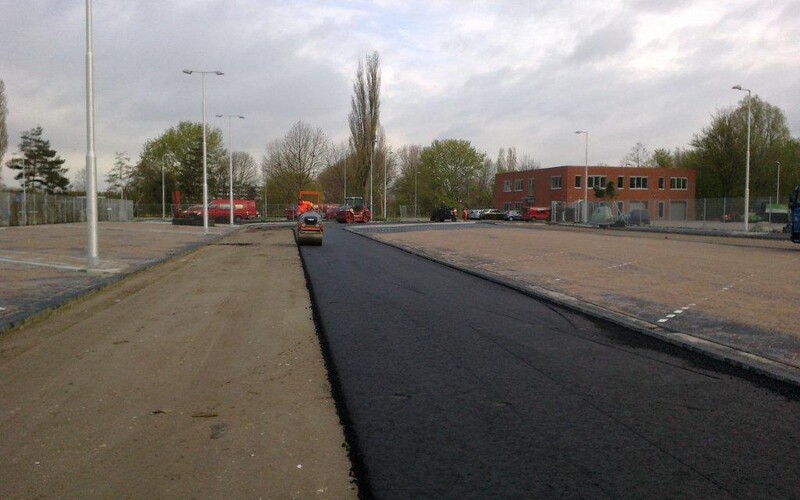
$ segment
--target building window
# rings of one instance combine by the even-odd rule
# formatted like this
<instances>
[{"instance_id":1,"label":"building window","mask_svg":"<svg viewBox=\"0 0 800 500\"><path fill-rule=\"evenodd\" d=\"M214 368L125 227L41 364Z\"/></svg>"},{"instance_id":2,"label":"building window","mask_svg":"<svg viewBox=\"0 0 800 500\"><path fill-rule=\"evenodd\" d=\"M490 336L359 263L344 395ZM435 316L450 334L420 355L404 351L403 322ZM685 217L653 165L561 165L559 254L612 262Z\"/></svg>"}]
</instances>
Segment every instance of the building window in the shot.
<instances>
[{"instance_id":1,"label":"building window","mask_svg":"<svg viewBox=\"0 0 800 500\"><path fill-rule=\"evenodd\" d=\"M617 189L624 189L624 176L618 176L617 185Z\"/></svg>"},{"instance_id":2,"label":"building window","mask_svg":"<svg viewBox=\"0 0 800 500\"><path fill-rule=\"evenodd\" d=\"M663 220L664 216L665 206L665 202L659 200L658 205L658 218Z\"/></svg>"},{"instance_id":3,"label":"building window","mask_svg":"<svg viewBox=\"0 0 800 500\"><path fill-rule=\"evenodd\" d=\"M664 188L664 179L663 177L659 177L658 180L658 188L659 190L663 190Z\"/></svg>"},{"instance_id":4,"label":"building window","mask_svg":"<svg viewBox=\"0 0 800 500\"><path fill-rule=\"evenodd\" d=\"M503 191L506 192L511 192L511 180L504 180L503 185Z\"/></svg>"},{"instance_id":5,"label":"building window","mask_svg":"<svg viewBox=\"0 0 800 500\"><path fill-rule=\"evenodd\" d=\"M629 185L630 189L644 190L648 189L648 177L632 176L630 179Z\"/></svg>"},{"instance_id":6,"label":"building window","mask_svg":"<svg viewBox=\"0 0 800 500\"><path fill-rule=\"evenodd\" d=\"M601 176L595 175L588 177L588 189L592 189L596 186L601 188L605 188L607 183L607 176Z\"/></svg>"},{"instance_id":7,"label":"building window","mask_svg":"<svg viewBox=\"0 0 800 500\"><path fill-rule=\"evenodd\" d=\"M688 190L688 178L684 177L670 177L670 190Z\"/></svg>"},{"instance_id":8,"label":"building window","mask_svg":"<svg viewBox=\"0 0 800 500\"><path fill-rule=\"evenodd\" d=\"M518 211L518 212L522 212L522 202L515 202L514 205L514 209Z\"/></svg>"},{"instance_id":9,"label":"building window","mask_svg":"<svg viewBox=\"0 0 800 500\"><path fill-rule=\"evenodd\" d=\"M561 176L554 176L552 177L551 178L551 189L561 189L562 187L562 180Z\"/></svg>"},{"instance_id":10,"label":"building window","mask_svg":"<svg viewBox=\"0 0 800 500\"><path fill-rule=\"evenodd\" d=\"M515 192L519 192L523 191L523 179L515 179L514 182L514 190Z\"/></svg>"},{"instance_id":11,"label":"building window","mask_svg":"<svg viewBox=\"0 0 800 500\"><path fill-rule=\"evenodd\" d=\"M580 175L576 175L575 178L574 187L577 188L581 188L582 186L582 178Z\"/></svg>"},{"instance_id":12,"label":"building window","mask_svg":"<svg viewBox=\"0 0 800 500\"><path fill-rule=\"evenodd\" d=\"M528 196L534 196L534 178L529 178L528 181Z\"/></svg>"},{"instance_id":13,"label":"building window","mask_svg":"<svg viewBox=\"0 0 800 500\"><path fill-rule=\"evenodd\" d=\"M503 212L511 210L511 203L509 202L507 202L503 204Z\"/></svg>"}]
</instances>

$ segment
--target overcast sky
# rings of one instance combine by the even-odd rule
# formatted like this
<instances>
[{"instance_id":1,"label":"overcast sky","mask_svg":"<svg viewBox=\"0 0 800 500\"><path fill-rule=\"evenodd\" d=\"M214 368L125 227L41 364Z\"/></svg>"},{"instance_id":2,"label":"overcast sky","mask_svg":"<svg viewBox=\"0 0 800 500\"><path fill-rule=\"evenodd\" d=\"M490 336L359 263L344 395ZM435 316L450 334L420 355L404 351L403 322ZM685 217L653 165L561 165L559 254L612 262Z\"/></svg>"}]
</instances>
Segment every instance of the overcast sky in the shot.
<instances>
[{"instance_id":1,"label":"overcast sky","mask_svg":"<svg viewBox=\"0 0 800 500\"><path fill-rule=\"evenodd\" d=\"M450 138L465 139L494 159L500 147L516 146L519 157L528 153L544 167L584 163L584 137L573 132L589 130L589 162L616 165L638 141L650 148L686 146L718 109L734 105L747 94L730 89L738 83L786 113L793 136L800 134L800 0L630 0L626 1L466 0L293 1L289 0L94 0L93 15L98 176L101 186L118 150L137 158L144 143L182 120L201 121L201 77L181 73L182 68L225 71L225 76L206 76L207 121L227 132L227 122L214 114L244 114L246 119L233 122L233 149L249 151L259 162L268 141L283 136L298 119L320 128L335 142L347 140L352 83L359 60L376 49L382 60L382 122L392 148ZM16 152L21 132L40 124L52 145L66 160L72 176L85 164L85 2L81 0L0 0L0 79L5 81L8 104L9 148L4 163ZM7 185L16 185L6 167L2 176Z\"/></svg>"}]
</instances>

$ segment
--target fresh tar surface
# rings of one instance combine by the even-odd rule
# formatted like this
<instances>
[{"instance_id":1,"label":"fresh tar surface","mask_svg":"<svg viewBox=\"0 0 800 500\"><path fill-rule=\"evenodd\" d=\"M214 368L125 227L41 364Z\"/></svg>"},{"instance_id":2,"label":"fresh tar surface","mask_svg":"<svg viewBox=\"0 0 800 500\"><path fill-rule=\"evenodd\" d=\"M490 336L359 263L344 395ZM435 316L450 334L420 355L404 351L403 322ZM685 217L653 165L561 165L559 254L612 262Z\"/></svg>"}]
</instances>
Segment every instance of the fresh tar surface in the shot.
<instances>
[{"instance_id":1,"label":"fresh tar surface","mask_svg":"<svg viewBox=\"0 0 800 500\"><path fill-rule=\"evenodd\" d=\"M667 345L530 298L522 294L342 230L340 225L328 224L323 247L301 247L332 375L343 412L363 496L385 499L432 498L793 498L800 489L800 393L792 389Z\"/></svg>"}]
</instances>

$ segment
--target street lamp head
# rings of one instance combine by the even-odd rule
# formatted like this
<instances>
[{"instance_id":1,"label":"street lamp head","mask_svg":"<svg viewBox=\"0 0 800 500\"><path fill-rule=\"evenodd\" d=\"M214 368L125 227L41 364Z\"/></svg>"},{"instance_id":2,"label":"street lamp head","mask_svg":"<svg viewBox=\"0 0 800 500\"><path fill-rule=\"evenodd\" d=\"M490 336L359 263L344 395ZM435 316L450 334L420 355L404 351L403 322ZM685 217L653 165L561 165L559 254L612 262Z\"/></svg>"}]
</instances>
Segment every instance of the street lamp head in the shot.
<instances>
[{"instance_id":1,"label":"street lamp head","mask_svg":"<svg viewBox=\"0 0 800 500\"><path fill-rule=\"evenodd\" d=\"M221 114L216 114L215 116L219 118L223 117L225 115Z\"/></svg>"},{"instance_id":2,"label":"street lamp head","mask_svg":"<svg viewBox=\"0 0 800 500\"><path fill-rule=\"evenodd\" d=\"M236 116L240 119L245 119L245 116L239 115Z\"/></svg>"},{"instance_id":3,"label":"street lamp head","mask_svg":"<svg viewBox=\"0 0 800 500\"><path fill-rule=\"evenodd\" d=\"M183 73L191 75L193 72L192 70L184 69L182 71Z\"/></svg>"},{"instance_id":4,"label":"street lamp head","mask_svg":"<svg viewBox=\"0 0 800 500\"><path fill-rule=\"evenodd\" d=\"M213 73L219 76L221 76L225 74L221 71L217 70L218 71L214 71Z\"/></svg>"},{"instance_id":5,"label":"street lamp head","mask_svg":"<svg viewBox=\"0 0 800 500\"><path fill-rule=\"evenodd\" d=\"M739 90L743 90L741 86L742 85L736 85L732 87L732 89Z\"/></svg>"},{"instance_id":6,"label":"street lamp head","mask_svg":"<svg viewBox=\"0 0 800 500\"><path fill-rule=\"evenodd\" d=\"M575 131L575 134L587 134L587 132L586 131L582 131L578 130L580 131Z\"/></svg>"}]
</instances>

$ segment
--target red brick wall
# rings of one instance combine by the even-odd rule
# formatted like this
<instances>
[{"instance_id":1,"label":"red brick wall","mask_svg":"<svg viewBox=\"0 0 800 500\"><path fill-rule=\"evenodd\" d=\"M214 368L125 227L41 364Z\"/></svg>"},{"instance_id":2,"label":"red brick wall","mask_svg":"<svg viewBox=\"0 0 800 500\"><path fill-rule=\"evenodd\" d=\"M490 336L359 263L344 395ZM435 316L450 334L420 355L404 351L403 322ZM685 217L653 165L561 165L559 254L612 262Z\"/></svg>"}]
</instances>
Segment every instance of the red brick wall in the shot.
<instances>
[{"instance_id":1,"label":"red brick wall","mask_svg":"<svg viewBox=\"0 0 800 500\"><path fill-rule=\"evenodd\" d=\"M687 219L694 219L696 187L695 171L691 169L614 167L604 166L589 166L589 176L606 176L607 181L612 181L617 185L618 177L622 176L624 183L621 190L618 186L615 202L623 202L624 212L630 212L631 203L645 204L653 220L658 220L658 201L664 202L663 219L670 219L670 202L687 202ZM494 208L502 210L505 203L515 204L521 202L523 207L534 206L550 206L552 201L567 202L569 207L584 197L584 166L561 166L549 168L496 174L494 190ZM630 177L647 177L647 189L630 189ZM670 178L686 178L686 189L671 189ZM534 179L534 202L528 200L528 184L530 178ZM551 189L551 177L561 177L561 189ZM588 188L588 202L609 201L595 198L592 188ZM507 179L511 181L511 192L504 192L504 183ZM522 178L522 191L515 191L515 182ZM575 176L581 176L581 188L575 188ZM659 178L663 178L664 188L659 190Z\"/></svg>"}]
</instances>

